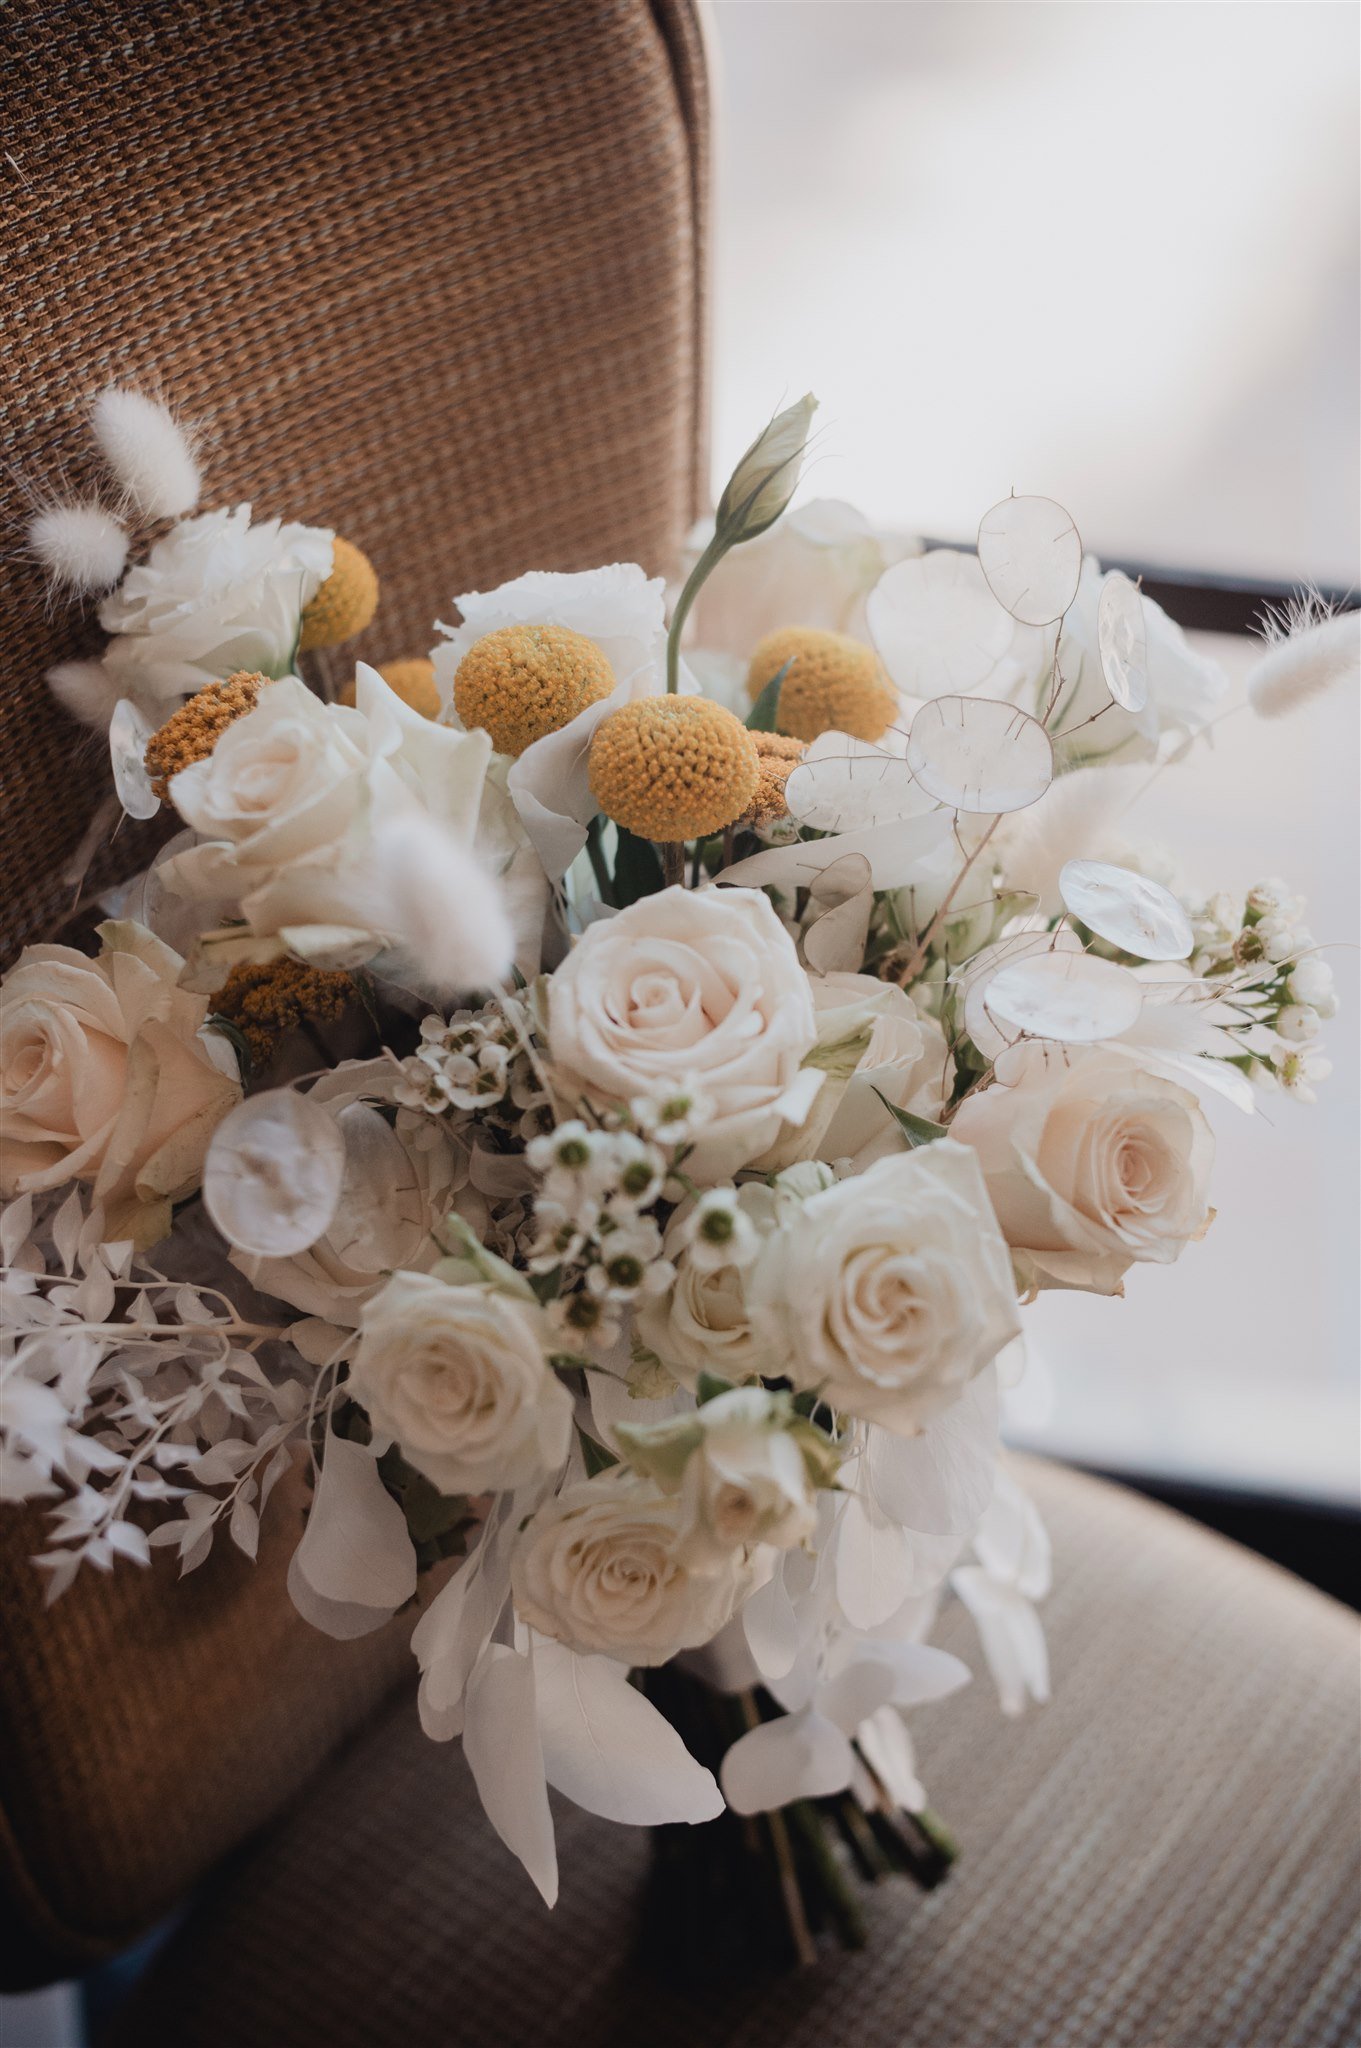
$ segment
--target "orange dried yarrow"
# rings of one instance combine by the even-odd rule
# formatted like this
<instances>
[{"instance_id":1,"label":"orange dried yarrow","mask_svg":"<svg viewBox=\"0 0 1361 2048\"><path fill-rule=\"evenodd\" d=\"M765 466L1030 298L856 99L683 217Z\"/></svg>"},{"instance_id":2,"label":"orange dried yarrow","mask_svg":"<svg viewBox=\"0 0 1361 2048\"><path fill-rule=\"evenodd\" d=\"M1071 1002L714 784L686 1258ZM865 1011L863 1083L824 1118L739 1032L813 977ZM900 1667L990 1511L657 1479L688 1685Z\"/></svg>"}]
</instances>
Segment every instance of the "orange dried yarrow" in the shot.
<instances>
[{"instance_id":1,"label":"orange dried yarrow","mask_svg":"<svg viewBox=\"0 0 1361 2048\"><path fill-rule=\"evenodd\" d=\"M785 793L786 782L791 771L803 757L806 748L802 741L779 734L758 732L752 735L759 762L757 787L746 817L753 825L772 824L788 815Z\"/></svg>"},{"instance_id":2,"label":"orange dried yarrow","mask_svg":"<svg viewBox=\"0 0 1361 2048\"><path fill-rule=\"evenodd\" d=\"M192 764L209 757L226 727L255 708L260 690L270 679L260 672L237 671L220 682L211 683L194 694L153 734L146 747L144 760L154 794L163 802L168 801L168 786L173 777Z\"/></svg>"},{"instance_id":3,"label":"orange dried yarrow","mask_svg":"<svg viewBox=\"0 0 1361 2048\"><path fill-rule=\"evenodd\" d=\"M356 991L351 974L321 970L287 958L264 964L242 964L232 968L222 989L213 997L213 1010L234 1024L244 1037L257 1071L269 1063L285 1036L304 1022L329 1023L338 1021Z\"/></svg>"}]
</instances>

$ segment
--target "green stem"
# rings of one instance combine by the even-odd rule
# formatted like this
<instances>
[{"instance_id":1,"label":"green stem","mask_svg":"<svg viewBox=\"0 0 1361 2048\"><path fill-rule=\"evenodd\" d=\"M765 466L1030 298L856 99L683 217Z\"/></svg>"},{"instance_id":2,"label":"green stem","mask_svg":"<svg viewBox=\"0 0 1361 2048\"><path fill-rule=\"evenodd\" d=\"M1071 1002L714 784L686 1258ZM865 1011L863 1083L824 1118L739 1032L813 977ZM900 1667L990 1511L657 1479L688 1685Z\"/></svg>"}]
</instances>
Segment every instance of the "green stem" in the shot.
<instances>
[{"instance_id":1,"label":"green stem","mask_svg":"<svg viewBox=\"0 0 1361 2048\"><path fill-rule=\"evenodd\" d=\"M677 694L679 685L679 665L681 638L686 620L701 587L718 562L727 551L729 544L716 533L707 545L689 576L678 598L668 633L666 657L667 694Z\"/></svg>"}]
</instances>

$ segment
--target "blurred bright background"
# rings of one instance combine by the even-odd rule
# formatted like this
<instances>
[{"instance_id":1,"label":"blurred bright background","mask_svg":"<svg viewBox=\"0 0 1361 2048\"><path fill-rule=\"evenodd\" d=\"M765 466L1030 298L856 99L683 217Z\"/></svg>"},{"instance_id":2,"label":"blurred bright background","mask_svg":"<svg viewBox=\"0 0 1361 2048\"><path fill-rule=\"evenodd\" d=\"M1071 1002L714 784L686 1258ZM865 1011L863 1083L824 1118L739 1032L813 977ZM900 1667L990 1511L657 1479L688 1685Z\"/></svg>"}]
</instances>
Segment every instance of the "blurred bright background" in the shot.
<instances>
[{"instance_id":1,"label":"blurred bright background","mask_svg":"<svg viewBox=\"0 0 1361 2048\"><path fill-rule=\"evenodd\" d=\"M1095 553L1188 570L1355 587L1358 580L1358 11L1349 4L1091 0L717 0L712 10L719 107L715 218L714 457L717 482L776 405L810 388L821 400L818 454L802 494L846 498L876 520L967 542L982 512L1012 487L1059 498ZM1051 1294L1028 1312L1032 1362L1013 1414L1014 1439L1106 1467L1331 1502L1356 1498L1358 1411L1357 701L1324 701L1278 725L1231 713L1191 764L1163 777L1139 815L1197 884L1240 887L1276 873L1309 898L1309 926L1328 942L1344 1010L1327 1031L1334 1071L1313 1108L1277 1097L1253 1120L1217 1106L1219 1219L1174 1269L1135 1270L1124 1304ZM1240 678L1252 643L1226 639L1212 649Z\"/></svg>"}]
</instances>

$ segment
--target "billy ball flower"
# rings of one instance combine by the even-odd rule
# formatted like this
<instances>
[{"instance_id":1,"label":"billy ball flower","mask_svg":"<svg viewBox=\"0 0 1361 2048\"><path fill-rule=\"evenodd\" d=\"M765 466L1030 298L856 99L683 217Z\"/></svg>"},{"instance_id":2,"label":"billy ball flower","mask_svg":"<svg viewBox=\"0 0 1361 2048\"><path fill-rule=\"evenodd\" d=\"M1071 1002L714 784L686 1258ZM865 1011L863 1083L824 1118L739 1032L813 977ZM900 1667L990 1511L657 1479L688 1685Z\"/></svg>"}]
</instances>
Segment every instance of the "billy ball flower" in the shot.
<instances>
[{"instance_id":1,"label":"billy ball flower","mask_svg":"<svg viewBox=\"0 0 1361 2048\"><path fill-rule=\"evenodd\" d=\"M239 671L194 693L152 736L145 749L145 765L154 795L167 802L169 782L185 768L210 756L226 727L255 708L261 688L270 680L260 672Z\"/></svg>"},{"instance_id":2,"label":"billy ball flower","mask_svg":"<svg viewBox=\"0 0 1361 2048\"><path fill-rule=\"evenodd\" d=\"M454 706L465 727L487 730L497 751L517 758L531 743L565 726L584 709L608 696L615 686L614 670L604 653L592 640L568 628L551 625L518 625L498 629L478 639L461 660L454 681Z\"/></svg>"},{"instance_id":3,"label":"billy ball flower","mask_svg":"<svg viewBox=\"0 0 1361 2048\"><path fill-rule=\"evenodd\" d=\"M780 690L778 722L782 732L809 743L826 730L837 730L870 743L879 741L897 713L897 695L885 678L874 651L845 635L796 625L766 635L753 651L746 684L753 701L784 665L790 664Z\"/></svg>"},{"instance_id":4,"label":"billy ball flower","mask_svg":"<svg viewBox=\"0 0 1361 2048\"><path fill-rule=\"evenodd\" d=\"M300 652L336 646L360 632L371 622L377 607L379 591L378 577L367 557L355 546L338 535L334 539L331 571L303 612L299 645Z\"/></svg>"},{"instance_id":5,"label":"billy ball flower","mask_svg":"<svg viewBox=\"0 0 1361 2048\"><path fill-rule=\"evenodd\" d=\"M618 709L603 722L593 739L589 765L590 788L605 815L641 837L657 842L681 842L721 830L749 809L759 780L759 760L752 736L733 714L710 700L692 695L643 698Z\"/></svg>"},{"instance_id":6,"label":"billy ball flower","mask_svg":"<svg viewBox=\"0 0 1361 2048\"><path fill-rule=\"evenodd\" d=\"M421 657L383 664L377 671L391 691L414 712L433 720L438 718L441 706L432 662ZM337 702L352 708L356 702L356 684L352 677L339 691Z\"/></svg>"}]
</instances>

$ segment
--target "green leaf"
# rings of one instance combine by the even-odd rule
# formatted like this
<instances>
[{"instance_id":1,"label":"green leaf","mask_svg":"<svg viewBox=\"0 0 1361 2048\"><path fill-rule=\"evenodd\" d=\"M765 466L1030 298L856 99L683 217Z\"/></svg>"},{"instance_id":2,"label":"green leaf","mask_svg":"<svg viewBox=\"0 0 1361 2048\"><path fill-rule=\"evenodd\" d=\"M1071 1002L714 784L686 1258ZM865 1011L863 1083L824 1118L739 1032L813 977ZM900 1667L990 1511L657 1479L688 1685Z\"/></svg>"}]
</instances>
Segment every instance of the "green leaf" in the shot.
<instances>
[{"instance_id":1,"label":"green leaf","mask_svg":"<svg viewBox=\"0 0 1361 2048\"><path fill-rule=\"evenodd\" d=\"M645 896L662 891L664 882L660 859L652 843L635 835L621 827L618 831L618 842L613 883L613 893L616 907L625 909Z\"/></svg>"},{"instance_id":2,"label":"green leaf","mask_svg":"<svg viewBox=\"0 0 1361 2048\"><path fill-rule=\"evenodd\" d=\"M701 1406L727 1392L732 1390L733 1383L719 1375L706 1371L699 1375L696 1393L697 1404Z\"/></svg>"},{"instance_id":3,"label":"green leaf","mask_svg":"<svg viewBox=\"0 0 1361 2048\"><path fill-rule=\"evenodd\" d=\"M857 1025L840 1037L825 1043L816 1043L800 1062L801 1067L824 1072L836 1079L847 1080L855 1072L871 1041L873 1021Z\"/></svg>"},{"instance_id":4,"label":"green leaf","mask_svg":"<svg viewBox=\"0 0 1361 2048\"><path fill-rule=\"evenodd\" d=\"M898 1125L909 1148L914 1149L948 1136L947 1127L899 1108L890 1102L877 1085L873 1090Z\"/></svg>"},{"instance_id":5,"label":"green leaf","mask_svg":"<svg viewBox=\"0 0 1361 2048\"><path fill-rule=\"evenodd\" d=\"M581 1445L588 1478L592 1478L620 1463L617 1457L578 1426L578 1435Z\"/></svg>"},{"instance_id":6,"label":"green leaf","mask_svg":"<svg viewBox=\"0 0 1361 2048\"><path fill-rule=\"evenodd\" d=\"M754 732L774 733L778 731L778 715L781 687L795 657L791 656L761 690L746 721L747 730Z\"/></svg>"}]
</instances>

